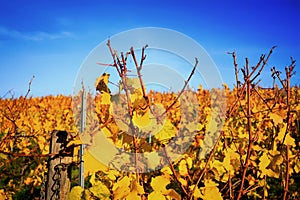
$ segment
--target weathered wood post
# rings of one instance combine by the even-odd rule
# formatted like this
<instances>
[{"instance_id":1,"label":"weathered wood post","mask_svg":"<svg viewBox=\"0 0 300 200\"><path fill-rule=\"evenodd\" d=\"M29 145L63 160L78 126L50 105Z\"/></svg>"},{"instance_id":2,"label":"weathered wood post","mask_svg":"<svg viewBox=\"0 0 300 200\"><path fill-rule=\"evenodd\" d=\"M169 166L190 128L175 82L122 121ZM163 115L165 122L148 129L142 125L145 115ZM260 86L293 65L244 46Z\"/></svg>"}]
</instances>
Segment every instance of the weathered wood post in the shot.
<instances>
[{"instance_id":1,"label":"weathered wood post","mask_svg":"<svg viewBox=\"0 0 300 200\"><path fill-rule=\"evenodd\" d=\"M70 137L66 131L53 131L51 136L50 147L50 156L48 162L48 170L46 190L46 200L66 200L70 189L71 170L70 165L72 163L73 151L73 147L67 147L67 143Z\"/></svg>"}]
</instances>

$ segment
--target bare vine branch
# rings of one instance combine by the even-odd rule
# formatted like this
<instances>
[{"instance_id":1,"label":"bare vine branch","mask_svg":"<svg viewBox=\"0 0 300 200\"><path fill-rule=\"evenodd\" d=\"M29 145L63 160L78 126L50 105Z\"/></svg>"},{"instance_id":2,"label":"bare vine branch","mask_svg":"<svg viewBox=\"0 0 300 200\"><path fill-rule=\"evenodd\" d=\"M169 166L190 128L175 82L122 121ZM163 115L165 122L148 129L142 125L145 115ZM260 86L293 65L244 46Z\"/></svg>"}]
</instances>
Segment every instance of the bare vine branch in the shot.
<instances>
[{"instance_id":1,"label":"bare vine branch","mask_svg":"<svg viewBox=\"0 0 300 200\"><path fill-rule=\"evenodd\" d=\"M213 147L213 148L210 153L209 156L208 160L207 160L203 170L202 171L198 179L197 180L195 185L191 192L190 199L191 200L193 199L193 196L195 192L197 187L198 187L198 185L202 179L203 176L207 170L208 165L213 157L215 152L217 148L217 146L221 138L223 137L224 133L222 130Z\"/></svg>"},{"instance_id":2,"label":"bare vine branch","mask_svg":"<svg viewBox=\"0 0 300 200\"><path fill-rule=\"evenodd\" d=\"M195 71L198 64L198 60L199 59L195 58L195 64L188 78L185 82L184 86L183 87L177 96L171 104L166 108L165 112L161 114L161 116L165 115L176 103L185 90L185 89L187 86Z\"/></svg>"},{"instance_id":3,"label":"bare vine branch","mask_svg":"<svg viewBox=\"0 0 300 200\"><path fill-rule=\"evenodd\" d=\"M189 195L185 188L180 181L179 182L178 176L171 161L170 160L169 156L168 155L166 150L165 145L162 145L162 148L165 155L165 159L166 159L169 165L172 172L174 178L177 183L181 188L185 195L186 196L188 196Z\"/></svg>"},{"instance_id":4,"label":"bare vine branch","mask_svg":"<svg viewBox=\"0 0 300 200\"><path fill-rule=\"evenodd\" d=\"M286 145L286 167L285 180L285 184L284 191L283 200L286 200L288 195L289 189L289 180L290 164L289 148L289 145Z\"/></svg>"}]
</instances>

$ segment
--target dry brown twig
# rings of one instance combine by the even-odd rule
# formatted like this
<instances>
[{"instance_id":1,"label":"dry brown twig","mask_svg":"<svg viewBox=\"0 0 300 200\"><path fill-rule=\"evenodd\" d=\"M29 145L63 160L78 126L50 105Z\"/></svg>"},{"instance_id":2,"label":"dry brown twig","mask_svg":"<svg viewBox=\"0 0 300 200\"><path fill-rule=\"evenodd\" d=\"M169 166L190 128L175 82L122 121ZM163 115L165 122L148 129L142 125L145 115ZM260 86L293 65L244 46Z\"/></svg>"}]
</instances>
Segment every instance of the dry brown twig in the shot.
<instances>
[{"instance_id":1,"label":"dry brown twig","mask_svg":"<svg viewBox=\"0 0 300 200\"><path fill-rule=\"evenodd\" d=\"M116 50L113 50L110 43L110 40L108 40L107 45L109 49L114 62L112 66L115 67L121 80L126 95L127 103L127 109L129 117L130 122L129 123L129 127L132 133L133 139L134 150L135 154L134 155L136 174L136 179L139 180L138 160L138 152L137 135L136 131L137 131L133 123L133 110L130 98L130 96L127 79L127 62L126 64L127 55L125 60L123 53L121 54L122 60L119 57Z\"/></svg>"},{"instance_id":2,"label":"dry brown twig","mask_svg":"<svg viewBox=\"0 0 300 200\"><path fill-rule=\"evenodd\" d=\"M201 173L198 179L197 180L195 185L193 189L191 190L190 199L191 200L193 199L193 196L196 190L196 189L198 186L207 169L208 165L212 159L217 148L217 146L221 138L223 137L224 133L222 130L214 145L212 150L211 151L209 155L209 157L205 164L204 168Z\"/></svg>"},{"instance_id":3,"label":"dry brown twig","mask_svg":"<svg viewBox=\"0 0 300 200\"><path fill-rule=\"evenodd\" d=\"M195 59L195 64L188 78L185 82L184 86L183 87L177 96L171 104L166 108L165 112L161 114L161 116L165 115L176 103L181 96L185 90L187 86L195 71L197 67L198 63L198 59L196 57Z\"/></svg>"},{"instance_id":4,"label":"dry brown twig","mask_svg":"<svg viewBox=\"0 0 300 200\"><path fill-rule=\"evenodd\" d=\"M178 176L171 161L170 160L169 156L168 155L166 150L165 145L162 145L163 151L165 155L165 158L170 167L171 170L174 178L177 183L181 188L185 195L186 196L190 195L189 194L185 187L184 187L180 181L179 182Z\"/></svg>"},{"instance_id":5,"label":"dry brown twig","mask_svg":"<svg viewBox=\"0 0 300 200\"><path fill-rule=\"evenodd\" d=\"M265 101L258 92L255 88L260 80L254 84L253 83L259 76L266 65L272 53L276 46L273 46L270 50L267 56L265 55L261 55L259 60L257 64L250 70L248 58L245 59L245 67L241 70L243 74L244 79L244 83L240 86L238 77L238 73L239 69L236 60L236 56L235 52L231 53L227 53L232 55L235 69L236 80L237 84L237 88L239 88L237 91L237 98L227 113L227 118L229 118L235 109L235 108L238 103L241 105L241 99L244 98L244 91L246 94L246 111L243 109L244 114L247 119L248 143L246 158L242 164L242 176L241 181L240 188L238 192L237 200L241 199L243 195L249 191L249 188L245 190L244 187L246 175L249 165L252 152L252 148L255 138L252 131L252 124L251 117L252 119L251 104L251 91L256 91L261 98L265 103ZM271 109L267 106L269 111Z\"/></svg>"},{"instance_id":6,"label":"dry brown twig","mask_svg":"<svg viewBox=\"0 0 300 200\"><path fill-rule=\"evenodd\" d=\"M261 72L267 63L270 57L273 52L273 51L276 47L277 46L273 46L270 50L268 54L267 59L263 61L260 58L260 60L257 64L252 70L252 71L246 79L240 88L242 88L238 91L237 92L237 98L233 103L230 109L228 110L227 115L228 116L230 116L234 110L237 104L243 96L244 91L245 92L247 84L246 84L249 78L249 81L251 77L259 67L261 64L261 62L263 62L263 65L259 71ZM229 53L227 54L232 54L234 59L234 66L236 67L237 65L235 59L236 61L236 54L234 53ZM250 82L251 84L251 81L255 81L254 80L253 78ZM261 56L261 58L264 57L266 56ZM237 70L238 72L238 69Z\"/></svg>"}]
</instances>

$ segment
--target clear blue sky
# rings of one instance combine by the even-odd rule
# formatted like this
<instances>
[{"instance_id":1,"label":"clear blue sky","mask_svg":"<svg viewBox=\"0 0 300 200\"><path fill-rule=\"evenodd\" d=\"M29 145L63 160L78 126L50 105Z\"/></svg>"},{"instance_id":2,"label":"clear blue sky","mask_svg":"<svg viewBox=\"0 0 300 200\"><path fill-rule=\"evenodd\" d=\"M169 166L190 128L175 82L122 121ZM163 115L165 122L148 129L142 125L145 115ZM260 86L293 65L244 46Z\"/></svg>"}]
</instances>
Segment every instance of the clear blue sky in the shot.
<instances>
[{"instance_id":1,"label":"clear blue sky","mask_svg":"<svg viewBox=\"0 0 300 200\"><path fill-rule=\"evenodd\" d=\"M234 82L234 73L231 56L227 55L226 51L237 51L240 67L244 64L244 57L249 57L250 63L255 64L262 53L267 53L274 44L278 46L261 78L271 81L269 69L274 65L281 69L290 64L290 55L299 62L300 58L300 2L296 0L277 0L215 1L192 1L188 0L180 1L159 0L97 1L90 0L86 1L74 0L70 1L22 0L0 0L0 98L12 89L16 96L25 94L32 75L36 76L31 87L31 95L36 96L63 94L68 95L72 94L74 81L80 65L91 50L104 40L113 35L133 28L146 27L162 27L176 30L190 36L205 48L217 65L222 75L223 81L232 86ZM300 70L299 63L296 67L297 75L293 77L293 84L299 85ZM270 82L265 81L265 86L269 86Z\"/></svg>"}]
</instances>

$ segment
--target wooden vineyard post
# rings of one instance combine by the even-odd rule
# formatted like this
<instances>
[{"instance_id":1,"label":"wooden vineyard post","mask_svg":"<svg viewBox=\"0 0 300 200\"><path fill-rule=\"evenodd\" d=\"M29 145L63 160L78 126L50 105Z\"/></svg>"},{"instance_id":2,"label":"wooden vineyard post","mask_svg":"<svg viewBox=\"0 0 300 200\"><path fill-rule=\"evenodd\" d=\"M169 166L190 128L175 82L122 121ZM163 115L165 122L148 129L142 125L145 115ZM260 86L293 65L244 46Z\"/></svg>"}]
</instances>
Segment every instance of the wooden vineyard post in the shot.
<instances>
[{"instance_id":1,"label":"wooden vineyard post","mask_svg":"<svg viewBox=\"0 0 300 200\"><path fill-rule=\"evenodd\" d=\"M47 176L46 195L46 200L66 200L70 189L71 168L69 167L72 162L73 152L73 147L67 147L67 142L70 136L66 131L53 131L51 136L50 147L50 156L48 162L48 172Z\"/></svg>"}]
</instances>

